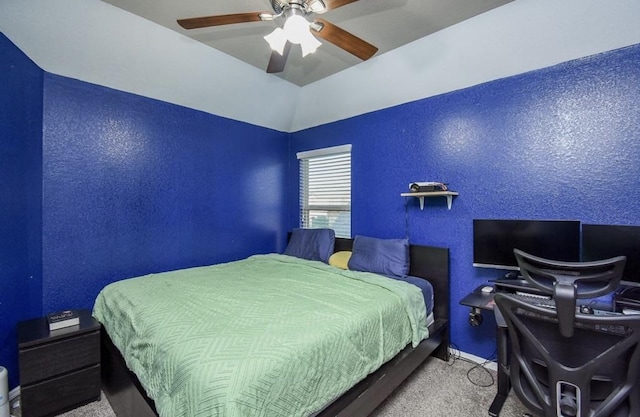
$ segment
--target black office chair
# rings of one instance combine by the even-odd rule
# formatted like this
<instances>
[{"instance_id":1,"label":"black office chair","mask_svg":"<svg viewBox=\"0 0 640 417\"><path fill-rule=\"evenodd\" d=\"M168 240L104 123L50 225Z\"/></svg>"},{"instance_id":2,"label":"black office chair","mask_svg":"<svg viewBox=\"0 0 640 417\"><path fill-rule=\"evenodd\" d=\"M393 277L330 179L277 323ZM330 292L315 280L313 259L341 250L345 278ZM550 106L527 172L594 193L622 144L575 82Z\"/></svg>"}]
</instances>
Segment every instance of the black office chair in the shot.
<instances>
[{"instance_id":1,"label":"black office chair","mask_svg":"<svg viewBox=\"0 0 640 417\"><path fill-rule=\"evenodd\" d=\"M507 326L511 347L509 364L507 369L513 389L525 406L538 415L548 417L621 417L640 416L640 316L585 314L576 309L576 299L597 297L611 292L618 287L626 258L618 257L602 261L575 263L553 261L533 256L514 249L522 275L529 283L555 300L555 309L547 308L523 301L510 294L496 293L494 297L495 303Z\"/></svg>"}]
</instances>

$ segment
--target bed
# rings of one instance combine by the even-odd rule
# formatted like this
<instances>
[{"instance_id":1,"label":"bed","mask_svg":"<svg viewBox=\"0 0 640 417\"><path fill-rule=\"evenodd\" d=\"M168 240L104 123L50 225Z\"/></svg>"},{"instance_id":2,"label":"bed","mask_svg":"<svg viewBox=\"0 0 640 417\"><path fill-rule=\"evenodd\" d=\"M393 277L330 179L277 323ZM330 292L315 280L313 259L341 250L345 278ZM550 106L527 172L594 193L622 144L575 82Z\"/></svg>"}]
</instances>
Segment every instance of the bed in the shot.
<instances>
[{"instance_id":1,"label":"bed","mask_svg":"<svg viewBox=\"0 0 640 417\"><path fill-rule=\"evenodd\" d=\"M367 416L388 396L428 357L432 355L444 360L448 359L449 332L448 327L449 303L449 260L448 249L428 246L409 245L410 258L409 275L428 280L433 290L433 318L428 327L429 337L423 340L413 338L404 348L400 348L398 353L391 357L384 357L365 378L349 382L349 386L341 387L337 396L327 392L328 397L313 405L305 415L322 416ZM102 317L103 322L102 341L102 357L103 389L113 409L118 417L154 417L159 415L156 407L166 415L170 414L162 399L151 386L147 376L140 374L142 368L137 368L140 379L130 368L137 370L129 356L128 365L116 344L124 347L122 340L114 329L122 326L122 320L115 318L110 319L118 322L118 327ZM291 268L283 255L260 255L247 260L260 266L262 262L285 262L287 268ZM346 251L353 249L353 240L336 238L334 252ZM295 387L287 388L287 396L292 392L304 391L303 385L297 382ZM148 390L161 401L157 404L146 394ZM212 415L232 415L229 413L214 411ZM309 268L305 260L300 268ZM278 413L266 412L260 415L274 415ZM112 337L105 329L110 328ZM242 409L235 414L243 415ZM147 390L143 386L141 379L145 382ZM287 411L283 411L282 415L288 415ZM318 269L332 268L323 266ZM310 266L317 270L315 265Z\"/></svg>"}]
</instances>

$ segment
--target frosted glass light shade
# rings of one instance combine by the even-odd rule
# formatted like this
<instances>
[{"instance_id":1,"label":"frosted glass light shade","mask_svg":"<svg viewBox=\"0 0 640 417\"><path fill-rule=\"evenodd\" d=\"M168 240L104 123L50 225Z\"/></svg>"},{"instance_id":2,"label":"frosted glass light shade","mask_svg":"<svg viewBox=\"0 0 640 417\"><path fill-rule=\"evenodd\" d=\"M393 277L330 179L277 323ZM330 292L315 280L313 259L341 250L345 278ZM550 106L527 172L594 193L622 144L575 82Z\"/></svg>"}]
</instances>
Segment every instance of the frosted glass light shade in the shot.
<instances>
[{"instance_id":1,"label":"frosted glass light shade","mask_svg":"<svg viewBox=\"0 0 640 417\"><path fill-rule=\"evenodd\" d=\"M282 28L277 28L268 35L264 36L264 38L269 44L272 50L277 51L281 55L283 55L284 50L287 40L287 36L285 32Z\"/></svg>"},{"instance_id":2,"label":"frosted glass light shade","mask_svg":"<svg viewBox=\"0 0 640 417\"><path fill-rule=\"evenodd\" d=\"M307 32L307 35L301 44L302 54L303 58L304 57L309 54L315 52L320 45L321 47L321 42L320 42L309 32Z\"/></svg>"},{"instance_id":3,"label":"frosted glass light shade","mask_svg":"<svg viewBox=\"0 0 640 417\"><path fill-rule=\"evenodd\" d=\"M282 56L287 40L292 43L301 45L302 53L303 57L314 52L321 44L311 33L309 29L309 23L302 15L291 15L286 21L283 29L277 28L271 33L263 38L269 43L272 50L279 52Z\"/></svg>"},{"instance_id":4,"label":"frosted glass light shade","mask_svg":"<svg viewBox=\"0 0 640 417\"><path fill-rule=\"evenodd\" d=\"M301 44L305 39L307 34L309 34L309 23L303 16L299 15L291 15L286 21L284 25L284 30L286 34L289 41L295 44Z\"/></svg>"}]
</instances>

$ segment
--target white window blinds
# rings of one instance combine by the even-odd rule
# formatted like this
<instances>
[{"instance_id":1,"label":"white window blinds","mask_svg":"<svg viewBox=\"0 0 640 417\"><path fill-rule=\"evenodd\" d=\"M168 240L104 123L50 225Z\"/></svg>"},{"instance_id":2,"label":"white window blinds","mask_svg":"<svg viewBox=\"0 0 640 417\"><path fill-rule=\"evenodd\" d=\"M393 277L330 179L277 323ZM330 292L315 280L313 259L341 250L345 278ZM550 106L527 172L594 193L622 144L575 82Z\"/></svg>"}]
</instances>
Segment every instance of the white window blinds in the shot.
<instances>
[{"instance_id":1,"label":"white window blinds","mask_svg":"<svg viewBox=\"0 0 640 417\"><path fill-rule=\"evenodd\" d=\"M351 145L340 146L297 153L300 164L300 226L306 228L330 228L334 230L337 237L351 237Z\"/></svg>"}]
</instances>

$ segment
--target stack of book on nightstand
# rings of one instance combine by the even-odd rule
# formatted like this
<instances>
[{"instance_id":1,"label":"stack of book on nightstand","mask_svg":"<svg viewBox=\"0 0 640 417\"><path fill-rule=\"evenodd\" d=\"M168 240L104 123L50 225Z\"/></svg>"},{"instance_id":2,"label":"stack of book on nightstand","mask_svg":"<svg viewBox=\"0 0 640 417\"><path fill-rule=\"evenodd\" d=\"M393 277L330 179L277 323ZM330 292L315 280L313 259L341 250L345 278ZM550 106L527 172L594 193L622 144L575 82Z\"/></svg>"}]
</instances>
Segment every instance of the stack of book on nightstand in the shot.
<instances>
[{"instance_id":1,"label":"stack of book on nightstand","mask_svg":"<svg viewBox=\"0 0 640 417\"><path fill-rule=\"evenodd\" d=\"M59 311L61 312L52 313L47 315L47 320L49 327L49 331L59 330L65 328L72 326L77 326L80 324L79 313L74 310Z\"/></svg>"}]
</instances>

